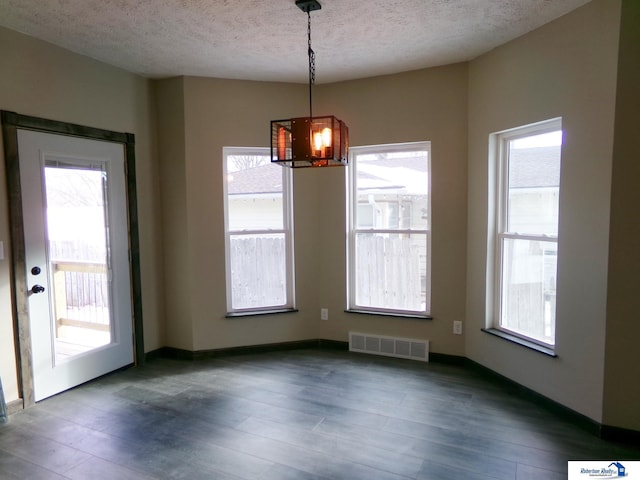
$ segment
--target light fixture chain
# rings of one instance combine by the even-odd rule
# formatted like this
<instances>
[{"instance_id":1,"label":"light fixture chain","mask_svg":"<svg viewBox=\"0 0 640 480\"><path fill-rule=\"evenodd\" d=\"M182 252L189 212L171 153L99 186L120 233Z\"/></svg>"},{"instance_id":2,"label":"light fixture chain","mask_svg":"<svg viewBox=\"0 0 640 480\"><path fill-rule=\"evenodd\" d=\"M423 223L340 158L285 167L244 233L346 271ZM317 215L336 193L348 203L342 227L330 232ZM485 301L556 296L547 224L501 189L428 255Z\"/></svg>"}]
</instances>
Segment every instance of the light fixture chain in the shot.
<instances>
[{"instance_id":1,"label":"light fixture chain","mask_svg":"<svg viewBox=\"0 0 640 480\"><path fill-rule=\"evenodd\" d=\"M309 10L308 13L308 45L309 67L309 75L310 81L313 85L315 82L315 53L312 48L311 39L311 18Z\"/></svg>"},{"instance_id":2,"label":"light fixture chain","mask_svg":"<svg viewBox=\"0 0 640 480\"><path fill-rule=\"evenodd\" d=\"M312 111L312 87L315 82L315 53L312 48L311 43L311 19L310 10L307 10L308 20L308 47L309 69L309 106L310 118L313 118Z\"/></svg>"}]
</instances>

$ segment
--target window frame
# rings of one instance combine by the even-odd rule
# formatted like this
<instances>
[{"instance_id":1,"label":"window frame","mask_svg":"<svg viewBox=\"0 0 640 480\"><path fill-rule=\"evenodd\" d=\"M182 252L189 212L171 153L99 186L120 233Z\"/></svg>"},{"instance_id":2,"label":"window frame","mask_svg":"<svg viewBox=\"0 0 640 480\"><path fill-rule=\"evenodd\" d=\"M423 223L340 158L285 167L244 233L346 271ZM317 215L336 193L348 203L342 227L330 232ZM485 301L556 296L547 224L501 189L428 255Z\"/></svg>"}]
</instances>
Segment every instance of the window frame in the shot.
<instances>
[{"instance_id":1,"label":"window frame","mask_svg":"<svg viewBox=\"0 0 640 480\"><path fill-rule=\"evenodd\" d=\"M225 237L225 276L227 317L236 316L257 315L295 311L294 245L293 230L293 180L292 169L272 164L270 160L271 154L269 147L223 147L222 166L223 172L224 233ZM231 271L230 245L232 236L243 235L254 235L256 234L283 234L285 239L285 302L279 305L275 305L239 308L233 308L233 297ZM252 229L230 230L229 225L229 217L228 168L228 157L233 155L248 155L263 156L269 160L267 164L271 165L282 170L282 209L283 221L281 229Z\"/></svg>"},{"instance_id":2,"label":"window frame","mask_svg":"<svg viewBox=\"0 0 640 480\"><path fill-rule=\"evenodd\" d=\"M347 177L347 282L346 303L348 312L431 319L431 279L432 257L431 253L432 223L431 168L432 162L430 141L410 142L350 147ZM425 229L407 228L375 228L375 218L373 227L357 228L358 203L357 184L357 156L375 153L414 152L417 151L427 151L427 225ZM413 235L424 235L426 242L426 261L425 310L408 310L367 306L358 304L356 300L356 237L358 233L406 234ZM402 203L397 203L399 210ZM400 219L400 209L397 217Z\"/></svg>"},{"instance_id":3,"label":"window frame","mask_svg":"<svg viewBox=\"0 0 640 480\"><path fill-rule=\"evenodd\" d=\"M504 288L503 276L505 239L547 242L552 242L556 244L556 283L558 275L558 233L552 235L541 233L521 233L511 232L507 230L509 219L509 145L511 141L558 131L562 132L562 118L558 117L490 134L489 141L492 161L495 169L495 195L493 212L494 224L493 269L494 267L491 305L492 313L489 317L488 328L526 346L532 345L534 349L538 346L552 353L556 347L555 328L553 332L553 344L537 338L508 328L502 325ZM560 156L560 177L562 169L562 150ZM558 195L560 195L560 180L559 178ZM556 315L557 313L557 292L556 294Z\"/></svg>"}]
</instances>

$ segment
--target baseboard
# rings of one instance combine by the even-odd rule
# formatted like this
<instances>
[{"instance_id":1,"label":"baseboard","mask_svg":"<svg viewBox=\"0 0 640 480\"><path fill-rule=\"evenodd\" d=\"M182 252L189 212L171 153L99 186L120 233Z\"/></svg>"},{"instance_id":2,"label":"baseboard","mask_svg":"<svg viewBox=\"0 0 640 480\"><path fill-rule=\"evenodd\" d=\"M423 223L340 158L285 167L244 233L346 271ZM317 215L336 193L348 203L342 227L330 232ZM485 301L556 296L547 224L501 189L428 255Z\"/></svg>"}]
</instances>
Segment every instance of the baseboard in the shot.
<instances>
[{"instance_id":1,"label":"baseboard","mask_svg":"<svg viewBox=\"0 0 640 480\"><path fill-rule=\"evenodd\" d=\"M563 418L582 429L600 438L602 425L596 421L545 396L508 378L472 360L465 358L465 366L476 371L480 374L502 383L508 388L513 389L516 394Z\"/></svg>"},{"instance_id":2,"label":"baseboard","mask_svg":"<svg viewBox=\"0 0 640 480\"><path fill-rule=\"evenodd\" d=\"M324 339L312 339L306 340L246 346L231 347L218 349L192 351L171 347L163 347L146 354L146 359L161 357L188 360L195 360L247 354L306 349L344 350L348 351L348 342L344 342Z\"/></svg>"},{"instance_id":3,"label":"baseboard","mask_svg":"<svg viewBox=\"0 0 640 480\"><path fill-rule=\"evenodd\" d=\"M349 351L349 343L346 341L341 341L322 339L318 339L317 342L318 342L317 347L319 348L331 350L336 350Z\"/></svg>"},{"instance_id":4,"label":"baseboard","mask_svg":"<svg viewBox=\"0 0 640 480\"><path fill-rule=\"evenodd\" d=\"M580 428L596 436L609 441L616 441L640 446L640 431L604 425L500 374L466 357L439 353L429 352L429 362L455 365L471 369L479 374L501 383L518 395L565 419ZM150 359L159 357L189 360L196 360L246 354L305 349L319 349L348 351L349 346L348 342L322 339L306 340L247 346L243 346L209 350L191 351L170 347L165 347L146 353L145 358Z\"/></svg>"},{"instance_id":5,"label":"baseboard","mask_svg":"<svg viewBox=\"0 0 640 480\"><path fill-rule=\"evenodd\" d=\"M600 428L600 437L605 440L620 442L636 446L640 446L640 431L633 430L624 428L606 425L602 424Z\"/></svg>"},{"instance_id":6,"label":"baseboard","mask_svg":"<svg viewBox=\"0 0 640 480\"><path fill-rule=\"evenodd\" d=\"M7 403L7 411L8 415L10 415L24 409L24 404L23 399L17 399Z\"/></svg>"},{"instance_id":7,"label":"baseboard","mask_svg":"<svg viewBox=\"0 0 640 480\"><path fill-rule=\"evenodd\" d=\"M434 352L429 352L429 362L445 364L451 365L464 366L466 362L466 357L454 355L438 353Z\"/></svg>"}]
</instances>

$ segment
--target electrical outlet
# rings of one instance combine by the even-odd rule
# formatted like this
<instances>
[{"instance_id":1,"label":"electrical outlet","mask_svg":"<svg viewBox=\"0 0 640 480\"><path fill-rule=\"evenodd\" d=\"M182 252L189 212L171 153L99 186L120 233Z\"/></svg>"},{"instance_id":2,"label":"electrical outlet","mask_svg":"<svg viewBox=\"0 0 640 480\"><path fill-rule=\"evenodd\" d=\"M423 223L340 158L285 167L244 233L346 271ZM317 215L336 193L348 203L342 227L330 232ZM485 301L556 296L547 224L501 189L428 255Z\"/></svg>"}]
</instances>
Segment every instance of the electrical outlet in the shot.
<instances>
[{"instance_id":1,"label":"electrical outlet","mask_svg":"<svg viewBox=\"0 0 640 480\"><path fill-rule=\"evenodd\" d=\"M462 335L462 321L454 321L453 324L453 334L460 335Z\"/></svg>"},{"instance_id":2,"label":"electrical outlet","mask_svg":"<svg viewBox=\"0 0 640 480\"><path fill-rule=\"evenodd\" d=\"M328 308L321 308L320 318L324 321L328 320L329 315L329 311Z\"/></svg>"}]
</instances>

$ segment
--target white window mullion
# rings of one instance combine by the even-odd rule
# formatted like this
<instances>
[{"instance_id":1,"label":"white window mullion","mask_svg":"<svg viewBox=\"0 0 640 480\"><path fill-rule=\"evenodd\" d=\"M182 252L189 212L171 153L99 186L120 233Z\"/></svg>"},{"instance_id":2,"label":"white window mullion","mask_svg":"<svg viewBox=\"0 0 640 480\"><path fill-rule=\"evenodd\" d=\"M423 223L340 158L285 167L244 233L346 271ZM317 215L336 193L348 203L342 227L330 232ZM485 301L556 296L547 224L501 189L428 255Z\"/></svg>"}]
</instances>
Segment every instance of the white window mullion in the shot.
<instances>
[{"instance_id":1,"label":"white window mullion","mask_svg":"<svg viewBox=\"0 0 640 480\"><path fill-rule=\"evenodd\" d=\"M505 232L500 234L502 238L515 239L519 239L537 241L552 242L557 241L557 236L546 235L544 234L540 235L530 234L522 234Z\"/></svg>"},{"instance_id":2,"label":"white window mullion","mask_svg":"<svg viewBox=\"0 0 640 480\"><path fill-rule=\"evenodd\" d=\"M282 234L286 234L288 229L262 229L258 230L238 230L228 231L229 236L240 236L247 235L245 236L255 235L259 235Z\"/></svg>"}]
</instances>

